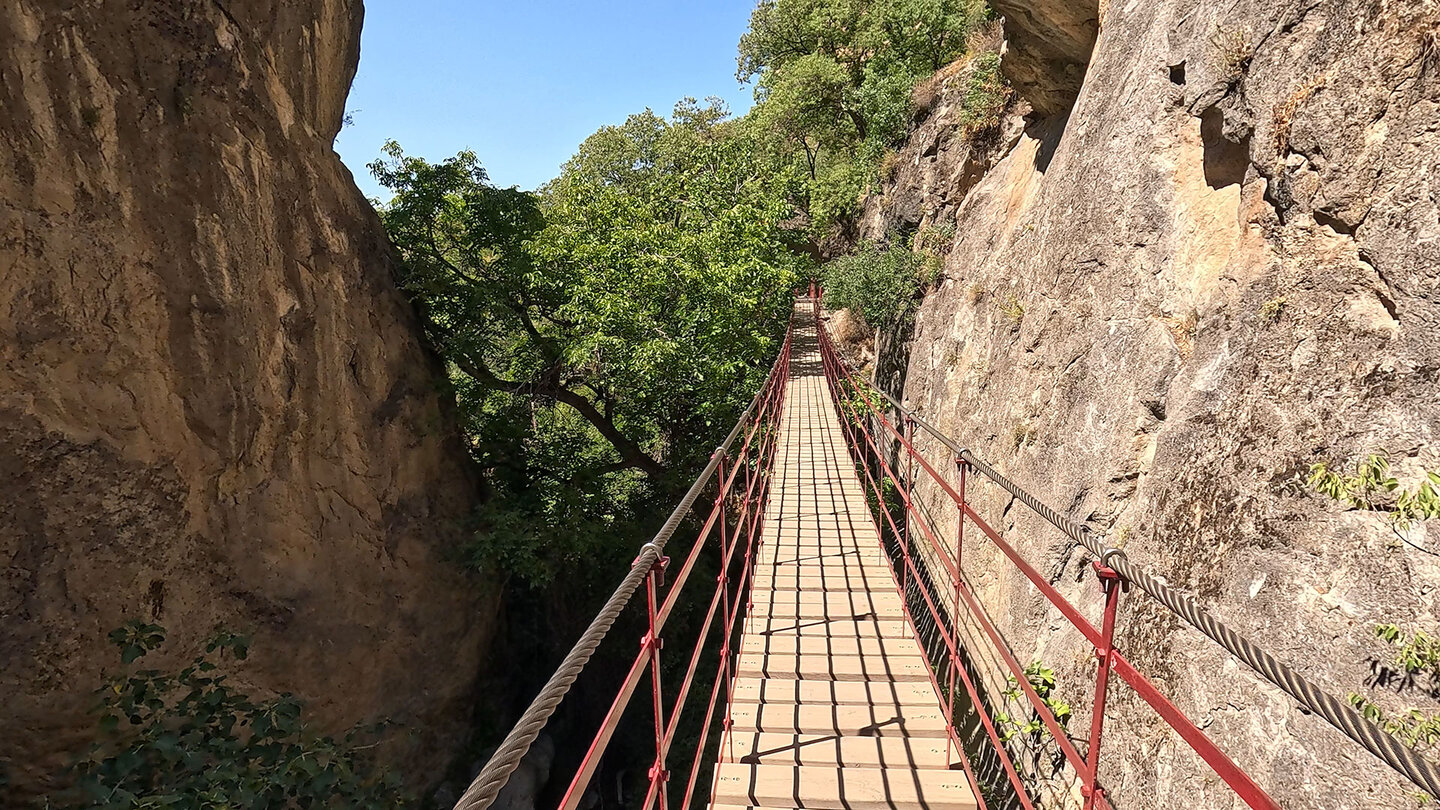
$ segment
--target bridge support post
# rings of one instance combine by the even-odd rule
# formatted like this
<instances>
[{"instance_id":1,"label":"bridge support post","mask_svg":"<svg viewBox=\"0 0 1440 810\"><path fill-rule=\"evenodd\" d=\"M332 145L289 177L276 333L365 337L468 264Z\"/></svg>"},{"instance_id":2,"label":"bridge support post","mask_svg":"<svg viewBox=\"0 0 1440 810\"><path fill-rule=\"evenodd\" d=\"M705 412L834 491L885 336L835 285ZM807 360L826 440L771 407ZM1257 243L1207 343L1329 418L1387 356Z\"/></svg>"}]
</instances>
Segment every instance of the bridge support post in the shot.
<instances>
[{"instance_id":1,"label":"bridge support post","mask_svg":"<svg viewBox=\"0 0 1440 810\"><path fill-rule=\"evenodd\" d=\"M715 510L717 515L722 561L728 558L722 552L729 547L725 509L726 483L726 453L721 453L718 458L717 471L717 479L719 490L716 495ZM730 634L727 630L722 639L721 664L719 677L723 683L729 683L730 651ZM728 588L728 572L723 566L717 578L722 601L722 615L729 618L731 612ZM727 700L726 715L723 725L729 738L728 732L733 722L733 702Z\"/></svg>"},{"instance_id":2,"label":"bridge support post","mask_svg":"<svg viewBox=\"0 0 1440 810\"><path fill-rule=\"evenodd\" d=\"M1088 748L1086 758L1088 767L1082 787L1085 810L1107 805L1104 801L1104 789L1099 785L1098 776L1102 735L1107 698L1109 677L1113 655L1113 639L1121 582L1118 573L1103 563L1097 561L1092 564L1105 594L1105 604L1100 643L1097 647L1097 672Z\"/></svg>"},{"instance_id":3,"label":"bridge support post","mask_svg":"<svg viewBox=\"0 0 1440 810\"><path fill-rule=\"evenodd\" d=\"M668 794L666 786L669 776L665 761L665 719L663 709L660 652L663 643L658 634L659 588L663 583L664 572L669 562L669 557L659 557L646 576L648 629L642 640L642 649L649 652L651 674L656 746L656 757L648 773L650 783L644 806L645 810L654 806L657 797L661 808L668 808Z\"/></svg>"},{"instance_id":4,"label":"bridge support post","mask_svg":"<svg viewBox=\"0 0 1440 810\"><path fill-rule=\"evenodd\" d=\"M966 511L966 486L968 475L968 465L963 457L957 457L956 462L958 477L957 532L954 575L951 583L954 594L951 617L949 682L947 690L947 754L949 749L949 740L954 740L957 747L959 746L954 704L957 677L960 670L960 649L959 626L961 591L961 568ZM907 415L907 422L914 421ZM963 757L964 751L956 751ZM910 432L913 439L913 425Z\"/></svg>"}]
</instances>

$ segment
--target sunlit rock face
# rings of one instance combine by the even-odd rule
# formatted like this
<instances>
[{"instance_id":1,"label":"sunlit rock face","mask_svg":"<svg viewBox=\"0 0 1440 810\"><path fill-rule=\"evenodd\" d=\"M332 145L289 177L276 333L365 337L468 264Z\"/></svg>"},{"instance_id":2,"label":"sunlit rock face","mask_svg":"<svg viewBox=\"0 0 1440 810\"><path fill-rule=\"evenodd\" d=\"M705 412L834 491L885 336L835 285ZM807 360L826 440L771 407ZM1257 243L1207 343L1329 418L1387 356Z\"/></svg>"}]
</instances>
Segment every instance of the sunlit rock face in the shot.
<instances>
[{"instance_id":1,"label":"sunlit rock face","mask_svg":"<svg viewBox=\"0 0 1440 810\"><path fill-rule=\"evenodd\" d=\"M1197 597L1223 619L1339 696L1369 694L1387 711L1438 709L1425 690L1375 686L1395 651L1374 637L1375 624L1392 621L1434 630L1440 523L1417 524L1399 537L1381 513L1352 509L1315 493L1305 480L1313 462L1346 468L1374 453L1385 453L1403 487L1440 463L1440 53L1436 2L1263 1L1227 5L1188 0L1091 4L995 0L1010 32L1003 70L1017 86L1014 114L982 143L971 143L959 125L964 73L927 101L890 182L866 203L863 230L869 239L941 227L946 278L925 297L912 335L881 337L877 377L961 443ZM1139 593L1123 596L1118 645L1282 805L1319 808L1412 808L1408 783ZM1119 807L1238 808L1242 804L1127 687L1113 685L1101 772ZM1070 729L1087 729L1094 665L1080 639L995 549L976 541L964 551L974 585L1022 661L1043 660L1059 673L1061 698L1077 709ZM1086 560L1060 534L990 487L975 486L982 509L1063 592L1098 620L1099 588ZM924 493L939 515L954 523L938 492ZM1084 44L1087 13L1095 26L1093 48Z\"/></svg>"},{"instance_id":2,"label":"sunlit rock face","mask_svg":"<svg viewBox=\"0 0 1440 810\"><path fill-rule=\"evenodd\" d=\"M259 692L294 691L324 731L384 718L401 724L381 755L422 787L453 754L471 712L472 686L494 622L494 587L464 576L448 558L471 506L472 481L442 390L440 369L420 341L415 318L394 285L388 249L376 217L331 148L357 59L362 11L358 0L278 0L232 3L175 0L126 4L16 0L0 5L0 423L0 750L12 784L5 798L19 803L89 738L91 693L119 661L104 635L129 617L159 621L171 631L169 663L189 656L217 622L253 636L253 651L241 678Z\"/></svg>"}]
</instances>

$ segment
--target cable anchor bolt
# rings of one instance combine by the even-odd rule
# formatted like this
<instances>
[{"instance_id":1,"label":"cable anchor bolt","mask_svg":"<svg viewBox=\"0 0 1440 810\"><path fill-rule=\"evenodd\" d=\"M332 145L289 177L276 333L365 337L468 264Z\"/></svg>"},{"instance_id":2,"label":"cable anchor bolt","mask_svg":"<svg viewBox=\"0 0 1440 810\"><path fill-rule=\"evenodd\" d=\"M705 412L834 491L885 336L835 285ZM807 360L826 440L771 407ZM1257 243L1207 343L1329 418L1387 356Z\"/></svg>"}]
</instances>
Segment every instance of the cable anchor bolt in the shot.
<instances>
[{"instance_id":1,"label":"cable anchor bolt","mask_svg":"<svg viewBox=\"0 0 1440 810\"><path fill-rule=\"evenodd\" d=\"M664 575L670 561L669 556L664 556L657 558L651 569L651 574L655 576L657 586L663 586L665 583Z\"/></svg>"},{"instance_id":2,"label":"cable anchor bolt","mask_svg":"<svg viewBox=\"0 0 1440 810\"><path fill-rule=\"evenodd\" d=\"M1120 576L1118 572L1103 562L1099 561L1091 561L1091 565L1102 585L1102 589L1108 590L1115 583L1119 583L1122 593L1129 593L1130 583Z\"/></svg>"}]
</instances>

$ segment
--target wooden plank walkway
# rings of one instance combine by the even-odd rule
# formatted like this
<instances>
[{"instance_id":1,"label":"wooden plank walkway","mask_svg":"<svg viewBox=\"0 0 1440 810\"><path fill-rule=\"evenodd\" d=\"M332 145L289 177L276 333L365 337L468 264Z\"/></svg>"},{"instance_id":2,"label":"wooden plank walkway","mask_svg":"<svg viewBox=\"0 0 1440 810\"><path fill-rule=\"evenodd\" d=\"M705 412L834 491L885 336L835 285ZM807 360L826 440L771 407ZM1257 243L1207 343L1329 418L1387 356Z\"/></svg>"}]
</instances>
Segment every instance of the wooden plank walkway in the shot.
<instances>
[{"instance_id":1,"label":"wooden plank walkway","mask_svg":"<svg viewBox=\"0 0 1440 810\"><path fill-rule=\"evenodd\" d=\"M878 810L882 808L971 809L977 805L964 773L947 745L945 719L902 607L832 406L806 304L798 311L775 472L752 589L754 602L743 629L734 685L733 728L721 742L713 789L715 808L822 808L828 810Z\"/></svg>"}]
</instances>

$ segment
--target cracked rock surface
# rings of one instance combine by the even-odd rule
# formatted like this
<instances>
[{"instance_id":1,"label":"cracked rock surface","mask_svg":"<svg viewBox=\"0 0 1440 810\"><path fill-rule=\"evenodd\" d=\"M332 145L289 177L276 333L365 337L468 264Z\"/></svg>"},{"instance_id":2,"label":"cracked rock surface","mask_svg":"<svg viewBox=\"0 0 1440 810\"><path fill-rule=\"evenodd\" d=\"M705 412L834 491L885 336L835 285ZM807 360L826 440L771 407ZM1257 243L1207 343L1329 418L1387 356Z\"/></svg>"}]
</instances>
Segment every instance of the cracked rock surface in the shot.
<instances>
[{"instance_id":1,"label":"cracked rock surface","mask_svg":"<svg viewBox=\"0 0 1440 810\"><path fill-rule=\"evenodd\" d=\"M0 803L23 801L92 737L91 693L120 662L104 635L129 618L159 621L171 632L161 667L188 660L217 622L252 636L252 652L238 678L261 695L287 690L304 699L319 731L335 732L361 721L392 720L400 725L379 752L418 789L435 780L467 728L476 676L495 620L494 586L462 575L446 557L471 506L472 481L438 385L442 376L392 278L389 252L377 219L331 147L357 60L362 12L358 0L262 0L243 4L178 0L125 4L16 0L0 5L0 427L0 757L12 785Z\"/></svg>"},{"instance_id":2,"label":"cracked rock surface","mask_svg":"<svg viewBox=\"0 0 1440 810\"><path fill-rule=\"evenodd\" d=\"M1021 485L1089 525L1338 697L1367 694L1388 711L1440 709L1427 690L1376 686L1389 652L1372 631L1382 621L1435 630L1440 522L1415 525L1401 539L1380 513L1352 510L1311 491L1304 480L1313 462L1347 470L1369 454L1385 452L1403 486L1440 467L1440 11L1434 0L1269 0L1221 6L1196 0L1092 3L1099 32L1081 84L1036 69L1055 48L1029 45L1038 30L1071 30L1082 5L1016 0L996 4L1014 27L1005 59L1021 97L991 146L969 144L957 125L960 88L943 93L918 124L891 184L867 202L863 232L871 238L953 223L942 282L926 296L912 334L881 339L877 380ZM1139 593L1123 598L1118 646L1285 807L1413 808L1409 783ZM1229 808L1243 805L1127 687L1113 686L1102 772L1119 808ZM1023 661L1043 660L1059 674L1059 696L1077 710L1070 729L1087 729L1094 666L1081 640L997 551L977 541L964 552L976 589ZM990 487L976 486L981 511L1097 622L1100 590L1083 557L1055 531ZM946 536L953 537L953 512L928 490ZM1003 689L1003 676L992 667L991 689Z\"/></svg>"}]
</instances>

